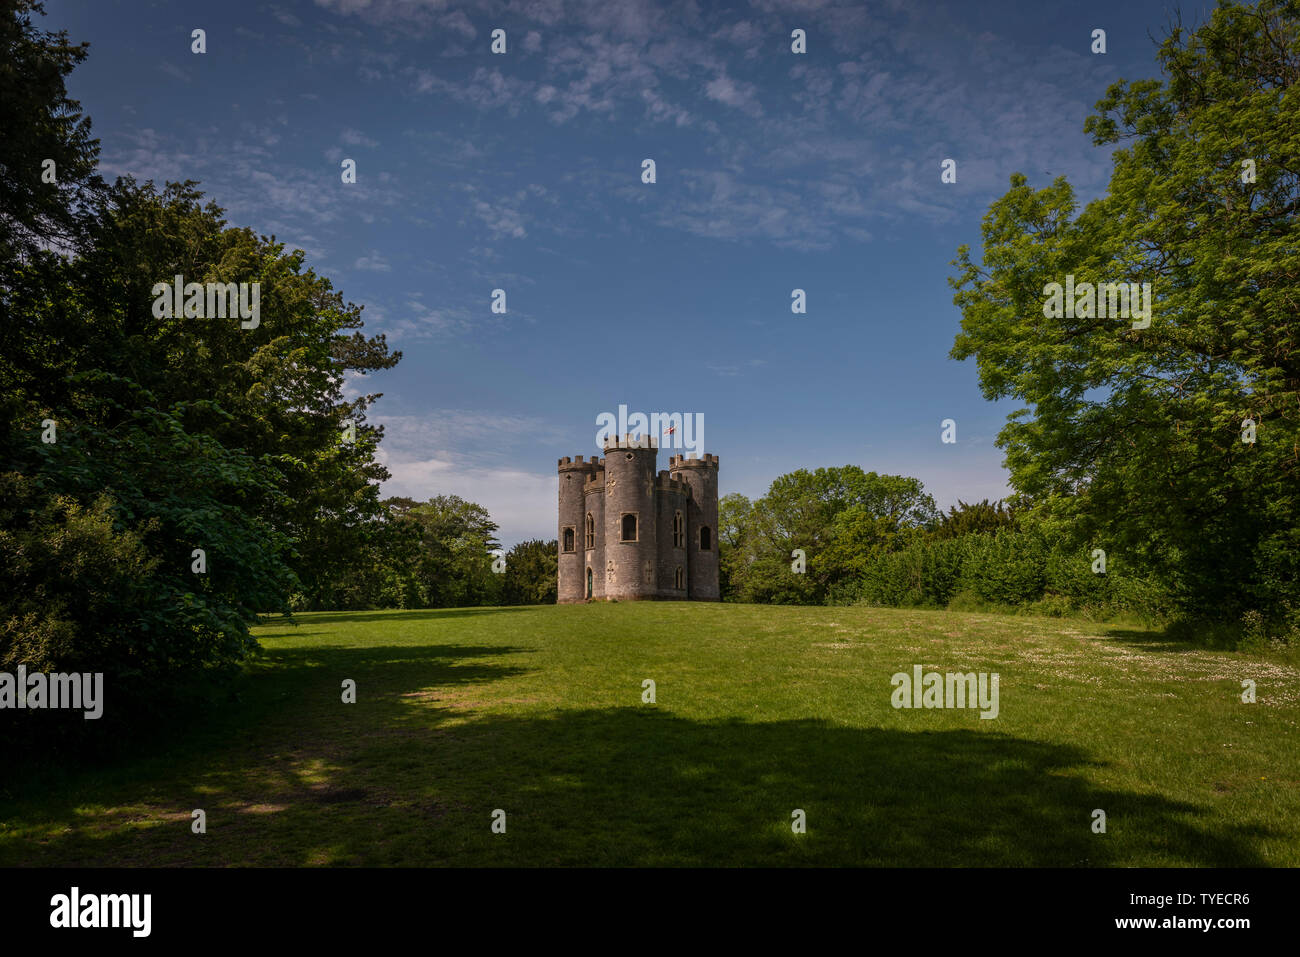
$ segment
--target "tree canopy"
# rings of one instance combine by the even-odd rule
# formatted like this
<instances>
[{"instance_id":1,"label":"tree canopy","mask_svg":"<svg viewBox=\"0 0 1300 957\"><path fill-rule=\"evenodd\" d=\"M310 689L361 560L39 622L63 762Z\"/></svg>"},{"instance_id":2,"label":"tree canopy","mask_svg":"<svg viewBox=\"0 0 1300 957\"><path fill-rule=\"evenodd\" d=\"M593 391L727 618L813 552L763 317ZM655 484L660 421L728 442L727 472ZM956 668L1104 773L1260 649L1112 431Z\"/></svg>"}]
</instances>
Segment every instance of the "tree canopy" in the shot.
<instances>
[{"instance_id":1,"label":"tree canopy","mask_svg":"<svg viewBox=\"0 0 1300 957\"><path fill-rule=\"evenodd\" d=\"M1198 614L1276 611L1300 595L1300 324L1297 320L1296 277L1300 275L1300 89L1300 6L1293 0L1263 0L1251 8L1223 2L1197 30L1172 29L1157 51L1164 78L1114 83L1084 126L1098 146L1115 147L1109 190L1081 210L1065 178L1035 190L1020 173L984 217L982 263L961 246L952 283L964 318L951 355L975 359L984 396L1022 400L999 436L1014 487L1057 517L1082 542L1104 543L1170 582L1184 610ZM1044 309L1047 287L1072 275L1075 283L1151 283L1151 325Z\"/></svg>"}]
</instances>

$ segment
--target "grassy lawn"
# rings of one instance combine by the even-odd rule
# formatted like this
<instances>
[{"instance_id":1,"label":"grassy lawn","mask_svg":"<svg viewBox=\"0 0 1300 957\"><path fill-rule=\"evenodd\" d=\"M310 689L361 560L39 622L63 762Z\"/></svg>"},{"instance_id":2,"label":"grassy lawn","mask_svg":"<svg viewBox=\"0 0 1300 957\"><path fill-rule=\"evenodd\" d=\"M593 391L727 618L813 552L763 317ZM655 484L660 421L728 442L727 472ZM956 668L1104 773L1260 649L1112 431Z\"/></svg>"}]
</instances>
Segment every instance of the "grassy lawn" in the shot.
<instances>
[{"instance_id":1,"label":"grassy lawn","mask_svg":"<svg viewBox=\"0 0 1300 957\"><path fill-rule=\"evenodd\" d=\"M1176 645L1151 632L1078 621L934 611L651 603L580 606L313 614L259 630L265 651L250 666L240 701L160 753L107 770L73 775L52 793L26 794L0 805L0 865L958 865L1029 866L1300 865L1300 670L1293 662ZM1000 716L988 721L972 710L894 710L889 677L918 664L929 670L1000 673ZM794 835L789 822L796 807L807 812L807 834ZM191 834L190 814L205 808L209 833ZM1258 682L1257 704L1240 702L1244 678ZM356 680L358 703L341 703L341 682ZM507 833L490 833L495 808L506 810ZM656 681L657 704L641 703L645 678ZM1096 808L1107 812L1106 834L1090 830Z\"/></svg>"}]
</instances>

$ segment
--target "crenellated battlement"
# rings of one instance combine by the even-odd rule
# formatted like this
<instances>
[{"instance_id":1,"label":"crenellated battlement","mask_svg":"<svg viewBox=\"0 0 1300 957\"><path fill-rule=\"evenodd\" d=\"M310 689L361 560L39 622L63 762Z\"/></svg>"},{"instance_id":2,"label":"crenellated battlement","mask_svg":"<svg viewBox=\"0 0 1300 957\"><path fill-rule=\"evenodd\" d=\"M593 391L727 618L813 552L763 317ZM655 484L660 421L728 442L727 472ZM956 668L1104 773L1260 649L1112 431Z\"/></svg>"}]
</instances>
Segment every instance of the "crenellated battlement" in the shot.
<instances>
[{"instance_id":1,"label":"crenellated battlement","mask_svg":"<svg viewBox=\"0 0 1300 957\"><path fill-rule=\"evenodd\" d=\"M606 438L603 446L606 452L612 449L659 449L657 437L646 435L633 436L629 433L621 436L611 436Z\"/></svg>"},{"instance_id":2,"label":"crenellated battlement","mask_svg":"<svg viewBox=\"0 0 1300 957\"><path fill-rule=\"evenodd\" d=\"M605 484L606 474L602 468L596 472L593 478L583 484L583 492L586 494L603 489Z\"/></svg>"},{"instance_id":3,"label":"crenellated battlement","mask_svg":"<svg viewBox=\"0 0 1300 957\"><path fill-rule=\"evenodd\" d=\"M690 486L686 483L678 479L672 478L670 473L666 470L660 470L657 478L656 487L660 490L673 494L679 494L689 496L691 492Z\"/></svg>"},{"instance_id":4,"label":"crenellated battlement","mask_svg":"<svg viewBox=\"0 0 1300 957\"><path fill-rule=\"evenodd\" d=\"M706 454L701 458L697 458L694 454L686 455L677 454L670 457L670 468L674 470L682 468L709 468L718 469L719 461L717 455Z\"/></svg>"},{"instance_id":5,"label":"crenellated battlement","mask_svg":"<svg viewBox=\"0 0 1300 957\"><path fill-rule=\"evenodd\" d=\"M584 456L579 455L573 458L565 457L558 459L558 469L560 472L569 471L585 471L590 472L601 467L603 463L599 457L593 456L589 462L584 460Z\"/></svg>"}]
</instances>

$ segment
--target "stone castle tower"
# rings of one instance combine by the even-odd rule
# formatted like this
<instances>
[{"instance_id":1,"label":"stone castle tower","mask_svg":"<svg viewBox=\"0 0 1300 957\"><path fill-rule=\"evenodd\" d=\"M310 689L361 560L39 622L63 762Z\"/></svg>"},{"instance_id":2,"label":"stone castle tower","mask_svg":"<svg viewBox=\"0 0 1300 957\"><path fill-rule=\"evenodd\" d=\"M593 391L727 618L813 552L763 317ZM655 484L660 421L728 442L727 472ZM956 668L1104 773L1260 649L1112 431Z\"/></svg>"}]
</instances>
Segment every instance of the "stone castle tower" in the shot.
<instances>
[{"instance_id":1,"label":"stone castle tower","mask_svg":"<svg viewBox=\"0 0 1300 957\"><path fill-rule=\"evenodd\" d=\"M605 459L562 458L558 460L559 488L558 603L616 599L720 600L717 534L718 510L718 456L671 456L669 470L656 472L658 448L654 438L625 436L605 441Z\"/></svg>"}]
</instances>

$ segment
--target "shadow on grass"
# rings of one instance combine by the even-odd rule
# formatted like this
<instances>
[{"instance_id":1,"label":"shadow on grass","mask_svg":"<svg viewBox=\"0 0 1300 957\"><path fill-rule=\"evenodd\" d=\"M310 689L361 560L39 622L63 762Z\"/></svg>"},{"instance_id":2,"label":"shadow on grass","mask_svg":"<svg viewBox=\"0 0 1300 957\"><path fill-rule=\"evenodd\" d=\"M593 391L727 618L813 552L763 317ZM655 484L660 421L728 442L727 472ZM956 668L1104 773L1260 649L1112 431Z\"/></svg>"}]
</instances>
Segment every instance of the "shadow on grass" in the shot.
<instances>
[{"instance_id":1,"label":"shadow on grass","mask_svg":"<svg viewBox=\"0 0 1300 957\"><path fill-rule=\"evenodd\" d=\"M533 670L519 665L474 661L481 658L498 658L533 654L536 649L520 647L446 644L397 646L315 645L304 648L264 648L250 662L252 669L241 696L251 702L268 701L291 694L300 696L304 687L320 689L303 707L328 709L320 716L326 726L348 720L336 712L335 705L340 704L342 683L346 678L357 682L358 701L405 695L437 688L449 689L471 684L489 683L521 675ZM301 719L302 710L292 710L282 716L287 722ZM270 674L258 675L257 668L270 669Z\"/></svg>"},{"instance_id":2,"label":"shadow on grass","mask_svg":"<svg viewBox=\"0 0 1300 957\"><path fill-rule=\"evenodd\" d=\"M1103 636L1142 651L1159 652L1205 651L1213 650L1210 645L1190 640L1185 635L1173 634L1161 629L1144 629L1113 627L1101 632Z\"/></svg>"},{"instance_id":3,"label":"shadow on grass","mask_svg":"<svg viewBox=\"0 0 1300 957\"><path fill-rule=\"evenodd\" d=\"M0 837L0 864L153 866L306 865L816 865L939 866L1262 865L1257 841L1277 835L1156 795L1099 787L1090 777L1098 766L1084 749L975 730L928 731L846 727L819 720L693 720L650 706L500 713L513 703L496 688L474 702L466 689L521 673L523 669L456 658L518 653L519 649L442 647L280 651L293 672L258 679L262 705L289 696L277 709L250 708L221 744L192 749L187 759L139 774L90 805L75 791L18 810L16 823L58 821L34 844ZM358 705L339 706L336 680L349 671L358 678ZM209 833L190 833L190 809L206 809ZM491 834L489 823L496 808L507 811L508 834ZM806 811L808 833L794 836L789 825L795 808ZM1099 807L1109 816L1106 835L1091 833L1092 812Z\"/></svg>"},{"instance_id":4,"label":"shadow on grass","mask_svg":"<svg viewBox=\"0 0 1300 957\"><path fill-rule=\"evenodd\" d=\"M298 617L304 624L327 623L360 623L384 621L419 620L435 621L460 617L480 617L522 611L535 610L535 606L484 606L460 608L443 608L382 611L301 612ZM283 622L283 618L270 618L264 624L271 625Z\"/></svg>"},{"instance_id":5,"label":"shadow on grass","mask_svg":"<svg viewBox=\"0 0 1300 957\"><path fill-rule=\"evenodd\" d=\"M182 705L165 721L145 727L118 727L105 718L96 722L90 731L104 736L102 748L69 761L24 754L22 762L0 761L0 839L6 815L5 802L41 801L46 793L73 793L75 800L98 800L97 790L113 790L124 779L171 775L194 762L193 755L219 755L225 763L249 762L249 752L232 745L266 744L275 740L321 740L322 729L343 729L351 725L342 698L343 680L354 680L359 707L364 711L373 703L424 695L432 688L454 689L511 678L534 670L523 666L474 659L532 655L534 648L446 644L352 646L264 647L248 658L245 674L213 703ZM35 714L64 720L81 719L79 713L46 711ZM0 846L0 866L4 865L5 849ZM256 767L249 766L250 777L255 777Z\"/></svg>"}]
</instances>

